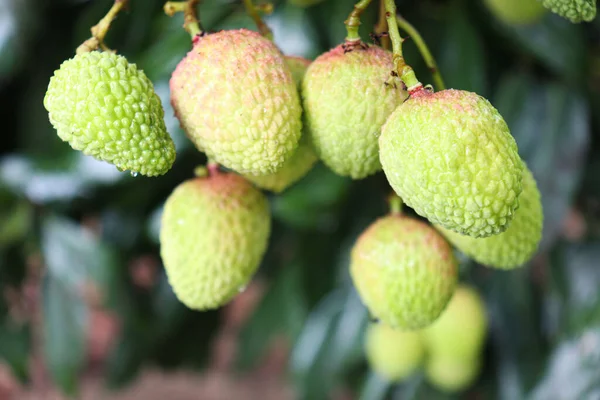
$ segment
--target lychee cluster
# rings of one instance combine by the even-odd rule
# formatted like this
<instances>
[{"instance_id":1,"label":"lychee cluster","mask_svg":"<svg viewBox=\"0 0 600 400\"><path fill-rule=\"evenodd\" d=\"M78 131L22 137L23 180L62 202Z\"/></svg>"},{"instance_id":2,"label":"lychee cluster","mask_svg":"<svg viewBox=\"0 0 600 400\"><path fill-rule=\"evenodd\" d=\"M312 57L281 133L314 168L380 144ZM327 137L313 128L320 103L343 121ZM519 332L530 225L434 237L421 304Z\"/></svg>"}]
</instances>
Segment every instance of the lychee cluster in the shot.
<instances>
[{"instance_id":1,"label":"lychee cluster","mask_svg":"<svg viewBox=\"0 0 600 400\"><path fill-rule=\"evenodd\" d=\"M458 265L450 243L480 263L502 269L518 267L533 257L541 238L542 208L535 180L519 156L517 146L502 116L486 99L474 93L453 89L436 92L419 86L408 91L397 73L396 59L388 49L349 40L311 61L283 55L273 42L255 32L241 28L194 36L193 46L174 71L170 81L171 101L177 118L191 142L210 159L208 171L179 185L166 200L161 229L161 254L170 283L179 299L191 308L202 310L222 306L250 281L266 252L270 230L270 214L267 198L259 189L280 193L304 177L319 159L337 174L359 180L382 170L397 196L425 220L394 211L371 224L357 240L351 254L350 273L359 294L373 316L392 329L417 330L431 325L445 310L456 289ZM123 57L109 52L89 51L65 62L51 79L44 103L59 136L74 148L124 169L150 176L164 174L173 164L176 150L165 128L162 105L146 75Z\"/></svg>"},{"instance_id":2,"label":"lychee cluster","mask_svg":"<svg viewBox=\"0 0 600 400\"><path fill-rule=\"evenodd\" d=\"M380 376L391 382L398 382L407 378L423 367L428 381L443 392L456 392L464 390L471 386L477 378L482 366L482 353L488 327L488 322L483 301L473 288L461 284L457 289L446 309L437 321L425 329L409 331L395 329L381 321L370 325L366 333L365 350L367 360L371 368Z\"/></svg>"}]
</instances>

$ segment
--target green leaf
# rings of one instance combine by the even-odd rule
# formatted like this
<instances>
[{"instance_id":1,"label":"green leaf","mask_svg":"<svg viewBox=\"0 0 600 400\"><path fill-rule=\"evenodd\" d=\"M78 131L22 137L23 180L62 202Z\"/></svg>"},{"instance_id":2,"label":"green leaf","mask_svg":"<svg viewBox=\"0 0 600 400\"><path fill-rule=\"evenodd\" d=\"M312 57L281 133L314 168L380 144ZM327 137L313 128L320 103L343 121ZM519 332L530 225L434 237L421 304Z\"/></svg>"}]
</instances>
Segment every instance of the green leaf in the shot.
<instances>
[{"instance_id":1,"label":"green leaf","mask_svg":"<svg viewBox=\"0 0 600 400\"><path fill-rule=\"evenodd\" d=\"M86 329L88 325L88 310L79 294L63 282L49 274L44 278L42 295L43 313L43 347L45 361L54 382L68 395L75 395L78 389L78 383L79 375L85 363L86 343Z\"/></svg>"},{"instance_id":2,"label":"green leaf","mask_svg":"<svg viewBox=\"0 0 600 400\"><path fill-rule=\"evenodd\" d=\"M580 182L590 138L589 115L589 108L581 94L569 87L552 83L537 83L523 75L510 75L501 81L494 103L506 121L518 144L521 157L525 160L537 181L542 197L544 212L544 229L541 248L546 249L557 238L564 216L570 207Z\"/></svg>"},{"instance_id":3,"label":"green leaf","mask_svg":"<svg viewBox=\"0 0 600 400\"><path fill-rule=\"evenodd\" d=\"M239 338L238 366L244 370L255 366L276 334L285 334L290 340L295 340L301 330L308 313L301 289L301 264L295 263L284 266L253 314L240 333Z\"/></svg>"},{"instance_id":4,"label":"green leaf","mask_svg":"<svg viewBox=\"0 0 600 400\"><path fill-rule=\"evenodd\" d=\"M544 377L529 397L532 400L561 399L597 399L600 395L600 388L598 384L600 380L600 327L596 326L571 339L564 341L553 351Z\"/></svg>"},{"instance_id":5,"label":"green leaf","mask_svg":"<svg viewBox=\"0 0 600 400\"><path fill-rule=\"evenodd\" d=\"M0 190L0 221L3 221L0 225L0 247L6 247L23 240L30 231L33 219L33 209L30 203L15 198L8 192Z\"/></svg>"},{"instance_id":6,"label":"green leaf","mask_svg":"<svg viewBox=\"0 0 600 400\"><path fill-rule=\"evenodd\" d=\"M461 7L453 7L448 20L445 34L443 38L438 61L440 70L448 88L467 90L484 96L488 93L485 54L479 34L467 18L466 11Z\"/></svg>"},{"instance_id":7,"label":"green leaf","mask_svg":"<svg viewBox=\"0 0 600 400\"><path fill-rule=\"evenodd\" d=\"M507 36L534 55L550 69L570 81L576 83L581 83L585 77L585 69L587 53L582 25L574 24L552 13L547 13L540 23L529 25L497 25L502 34Z\"/></svg>"},{"instance_id":8,"label":"green leaf","mask_svg":"<svg viewBox=\"0 0 600 400\"><path fill-rule=\"evenodd\" d=\"M29 374L29 360L31 348L31 339L30 330L28 325L18 325L9 321L4 321L0 326L0 359L4 360L11 368L13 373L21 380L25 380Z\"/></svg>"}]
</instances>

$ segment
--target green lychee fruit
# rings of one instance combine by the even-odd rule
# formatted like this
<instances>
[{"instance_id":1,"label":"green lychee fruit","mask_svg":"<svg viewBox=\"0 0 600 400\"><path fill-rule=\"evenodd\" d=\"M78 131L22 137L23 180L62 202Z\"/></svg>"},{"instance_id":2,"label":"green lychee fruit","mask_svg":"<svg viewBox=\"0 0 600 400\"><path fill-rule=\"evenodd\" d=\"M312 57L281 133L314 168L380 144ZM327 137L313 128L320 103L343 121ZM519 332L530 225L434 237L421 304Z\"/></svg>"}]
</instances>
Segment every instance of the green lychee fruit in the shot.
<instances>
[{"instance_id":1,"label":"green lychee fruit","mask_svg":"<svg viewBox=\"0 0 600 400\"><path fill-rule=\"evenodd\" d=\"M257 33L244 29L209 34L197 39L192 49L178 65L172 76L170 83L172 104L184 130L198 149L220 164L241 174L266 175L277 171L296 149L302 129L300 100L291 73L282 55L272 42Z\"/></svg>"},{"instance_id":2,"label":"green lychee fruit","mask_svg":"<svg viewBox=\"0 0 600 400\"><path fill-rule=\"evenodd\" d=\"M436 230L424 222L397 214L391 214L376 221L363 232L352 249L350 270L353 281L363 302L374 317L393 328L412 330L422 328L432 323L441 314L451 297L457 281L457 263L450 246Z\"/></svg>"},{"instance_id":3,"label":"green lychee fruit","mask_svg":"<svg viewBox=\"0 0 600 400\"><path fill-rule=\"evenodd\" d=\"M425 89L415 93L392 114L385 124L379 141L381 162L388 181L398 195L420 215L448 229L475 237L485 237L503 232L511 221L518 206L518 197L522 190L522 179L524 164L518 154L518 149L507 125L499 113L486 99L472 92L451 89L433 93Z\"/></svg>"},{"instance_id":4,"label":"green lychee fruit","mask_svg":"<svg viewBox=\"0 0 600 400\"><path fill-rule=\"evenodd\" d=\"M501 234L485 238L475 238L459 234L441 227L438 228L451 243L461 251L480 263L492 267L510 269L518 267L529 261L536 251L542 237L543 219L543 213L540 195L536 182L530 170L526 167L523 178L523 190L519 198L520 205L516 212L514 217L507 230Z\"/></svg>"},{"instance_id":5,"label":"green lychee fruit","mask_svg":"<svg viewBox=\"0 0 600 400\"><path fill-rule=\"evenodd\" d=\"M445 392L450 393L462 391L468 389L476 380L481 370L481 361L478 357L474 358L460 359L447 358L434 356L427 360L425 371L428 381L439 390Z\"/></svg>"},{"instance_id":6,"label":"green lychee fruit","mask_svg":"<svg viewBox=\"0 0 600 400\"><path fill-rule=\"evenodd\" d=\"M456 290L446 309L437 320L423 331L424 339L428 350L431 355L445 359L474 359L481 353L486 336L488 325L484 302L476 291L468 286L460 285Z\"/></svg>"},{"instance_id":7,"label":"green lychee fruit","mask_svg":"<svg viewBox=\"0 0 600 400\"><path fill-rule=\"evenodd\" d=\"M541 0L544 7L557 14L569 20L574 23L579 23L583 21L592 21L596 15L596 0Z\"/></svg>"},{"instance_id":8,"label":"green lychee fruit","mask_svg":"<svg viewBox=\"0 0 600 400\"><path fill-rule=\"evenodd\" d=\"M165 127L164 113L160 99L154 90L152 83L135 64L131 64L122 56L107 52L92 51L87 53L79 54L63 63L51 79L44 100L44 105L49 113L49 119L61 139L69 143L71 147L93 157L113 164L121 170L130 170L132 174L140 173L149 176L162 175L170 169L176 157L175 146Z\"/></svg>"},{"instance_id":9,"label":"green lychee fruit","mask_svg":"<svg viewBox=\"0 0 600 400\"><path fill-rule=\"evenodd\" d=\"M403 102L407 95L400 84L390 84L390 73L393 68L392 53L376 46L363 47L357 46L346 52L347 46L341 45L318 57L310 66L303 83L302 95L306 122L312 143L320 159L337 174L360 179L379 171L381 167L378 154L378 139L383 124L394 109Z\"/></svg>"},{"instance_id":10,"label":"green lychee fruit","mask_svg":"<svg viewBox=\"0 0 600 400\"><path fill-rule=\"evenodd\" d=\"M213 309L225 304L246 286L259 265L266 250L270 229L270 214L267 198L242 177L235 174L216 173L208 177L191 179L179 185L168 198L165 204L160 233L161 255L169 281L178 299L190 308L200 310Z\"/></svg>"},{"instance_id":11,"label":"green lychee fruit","mask_svg":"<svg viewBox=\"0 0 600 400\"><path fill-rule=\"evenodd\" d=\"M307 174L317 161L317 156L308 139L306 132L304 130L297 147L293 155L286 161L280 169L271 174L260 176L246 175L246 178L262 189L270 190L277 193L281 192L295 183ZM290 69L297 88L299 89L307 69L310 64L309 60L299 57L295 57L285 56L286 63Z\"/></svg>"},{"instance_id":12,"label":"green lychee fruit","mask_svg":"<svg viewBox=\"0 0 600 400\"><path fill-rule=\"evenodd\" d=\"M484 0L485 3L495 17L507 24L512 25L522 25L531 24L539 21L546 12L546 10L539 0Z\"/></svg>"},{"instance_id":13,"label":"green lychee fruit","mask_svg":"<svg viewBox=\"0 0 600 400\"><path fill-rule=\"evenodd\" d=\"M423 363L425 356L425 348L419 331L403 331L393 329L382 323L376 324L370 324L367 331L365 348L367 359L371 368L381 376L391 382L397 382L406 378L415 372Z\"/></svg>"}]
</instances>

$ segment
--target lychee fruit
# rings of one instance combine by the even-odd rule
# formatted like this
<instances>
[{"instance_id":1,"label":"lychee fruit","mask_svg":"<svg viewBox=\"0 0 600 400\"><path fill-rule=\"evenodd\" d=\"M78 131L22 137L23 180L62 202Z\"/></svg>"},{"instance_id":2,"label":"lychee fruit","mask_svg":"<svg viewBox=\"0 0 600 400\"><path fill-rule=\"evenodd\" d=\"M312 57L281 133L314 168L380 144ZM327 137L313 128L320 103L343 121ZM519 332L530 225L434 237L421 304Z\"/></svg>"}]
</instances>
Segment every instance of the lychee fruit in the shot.
<instances>
[{"instance_id":1,"label":"lychee fruit","mask_svg":"<svg viewBox=\"0 0 600 400\"><path fill-rule=\"evenodd\" d=\"M544 7L557 14L569 20L574 23L579 23L584 21L588 22L593 20L596 15L596 0L541 0Z\"/></svg>"},{"instance_id":2,"label":"lychee fruit","mask_svg":"<svg viewBox=\"0 0 600 400\"><path fill-rule=\"evenodd\" d=\"M519 198L519 207L516 211L515 215L507 230L503 233L485 238L475 238L467 236L439 227L440 232L458 249L478 262L487 266L504 269L511 269L521 266L531 259L535 253L541 240L543 224L543 213L540 195L536 182L530 170L526 167L523 177L523 190Z\"/></svg>"},{"instance_id":3,"label":"lychee fruit","mask_svg":"<svg viewBox=\"0 0 600 400\"><path fill-rule=\"evenodd\" d=\"M378 154L378 140L383 124L391 113L403 102L407 95L400 82L393 82L389 76L393 68L392 53L377 46L355 45L350 48L346 45L340 45L317 58L309 67L302 86L303 103L307 128L313 145L320 159L337 174L355 179L360 179L379 171L381 167Z\"/></svg>"},{"instance_id":4,"label":"lychee fruit","mask_svg":"<svg viewBox=\"0 0 600 400\"><path fill-rule=\"evenodd\" d=\"M473 359L480 355L486 337L488 322L484 302L476 291L472 288L461 284L456 290L446 309L437 320L423 331L424 339L429 353L433 356L445 359Z\"/></svg>"},{"instance_id":5,"label":"lychee fruit","mask_svg":"<svg viewBox=\"0 0 600 400\"><path fill-rule=\"evenodd\" d=\"M494 16L504 23L511 25L525 25L534 23L540 20L546 11L540 0L484 0L484 2Z\"/></svg>"},{"instance_id":6,"label":"lychee fruit","mask_svg":"<svg viewBox=\"0 0 600 400\"><path fill-rule=\"evenodd\" d=\"M200 177L186 181L178 186L169 197L165 203L160 233L161 255L168 279L178 299L190 308L198 310L214 309L225 304L246 286L259 265L266 250L270 231L270 212L266 197L241 176L231 173L215 173L207 177Z\"/></svg>"},{"instance_id":7,"label":"lychee fruit","mask_svg":"<svg viewBox=\"0 0 600 400\"><path fill-rule=\"evenodd\" d=\"M371 368L382 377L391 382L397 382L406 378L418 370L423 363L425 358L425 348L419 331L405 331L393 329L382 323L369 324L366 336L365 351L368 362Z\"/></svg>"},{"instance_id":8,"label":"lychee fruit","mask_svg":"<svg viewBox=\"0 0 600 400\"><path fill-rule=\"evenodd\" d=\"M475 382L481 371L481 361L480 357L464 359L458 359L439 357L434 355L429 358L426 363L425 373L428 380L432 385L442 392L451 393L459 392L468 389Z\"/></svg>"},{"instance_id":9,"label":"lychee fruit","mask_svg":"<svg viewBox=\"0 0 600 400\"><path fill-rule=\"evenodd\" d=\"M283 191L295 183L307 174L312 168L317 161L317 156L308 139L306 131L304 129L297 148L291 157L286 161L280 169L273 173L260 176L246 175L246 178L252 182L258 187L278 193ZM297 88L299 89L307 69L310 64L309 60L299 57L295 57L285 56L286 63L290 69Z\"/></svg>"},{"instance_id":10,"label":"lychee fruit","mask_svg":"<svg viewBox=\"0 0 600 400\"><path fill-rule=\"evenodd\" d=\"M108 52L93 51L80 54L64 62L51 78L44 100L44 105L48 112L50 121L61 139L69 143L71 147L97 159L111 163L121 170L130 170L133 175L138 173L148 176L162 175L170 169L176 157L175 146L165 127L164 113L160 99L154 90L153 84L141 70L134 64L129 63L125 57Z\"/></svg>"},{"instance_id":11,"label":"lychee fruit","mask_svg":"<svg viewBox=\"0 0 600 400\"><path fill-rule=\"evenodd\" d=\"M393 328L412 330L422 328L432 323L442 312L453 294L457 280L457 262L450 246L438 232L426 223L400 214L391 214L377 220L362 233L352 249L350 270L353 281L363 302L375 318Z\"/></svg>"},{"instance_id":12,"label":"lychee fruit","mask_svg":"<svg viewBox=\"0 0 600 400\"><path fill-rule=\"evenodd\" d=\"M379 141L381 162L388 181L398 195L420 215L445 228L474 237L484 237L498 234L506 230L519 204L518 198L521 193L524 164L518 154L518 149L507 125L497 110L484 98L474 93L460 90L445 90L435 93L423 89L411 95L409 99L396 109L385 124Z\"/></svg>"},{"instance_id":13,"label":"lychee fruit","mask_svg":"<svg viewBox=\"0 0 600 400\"><path fill-rule=\"evenodd\" d=\"M302 130L300 101L291 73L281 53L272 42L256 33L245 29L216 32L197 38L192 49L178 65L172 76L170 83L172 104L184 130L198 149L220 164L241 174L264 175L276 172L292 155L298 145Z\"/></svg>"}]
</instances>

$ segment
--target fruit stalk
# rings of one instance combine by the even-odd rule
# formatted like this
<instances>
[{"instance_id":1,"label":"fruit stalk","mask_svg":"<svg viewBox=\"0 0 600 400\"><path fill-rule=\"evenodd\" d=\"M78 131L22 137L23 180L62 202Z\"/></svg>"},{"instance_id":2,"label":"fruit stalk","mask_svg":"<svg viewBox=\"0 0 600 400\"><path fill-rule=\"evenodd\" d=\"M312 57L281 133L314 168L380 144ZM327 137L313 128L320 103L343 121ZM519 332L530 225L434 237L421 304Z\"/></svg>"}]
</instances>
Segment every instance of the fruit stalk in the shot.
<instances>
[{"instance_id":1,"label":"fruit stalk","mask_svg":"<svg viewBox=\"0 0 600 400\"><path fill-rule=\"evenodd\" d=\"M424 88L422 84L417 78L412 68L405 62L402 51L402 44L403 40L399 33L397 20L396 19L396 8L394 0L385 0L386 16L393 52L394 71L405 84L410 95Z\"/></svg>"},{"instance_id":2,"label":"fruit stalk","mask_svg":"<svg viewBox=\"0 0 600 400\"><path fill-rule=\"evenodd\" d=\"M402 212L403 202L401 198L394 192L392 192L392 194L388 197L388 201L391 214L398 215Z\"/></svg>"},{"instance_id":3,"label":"fruit stalk","mask_svg":"<svg viewBox=\"0 0 600 400\"><path fill-rule=\"evenodd\" d=\"M359 42L361 39L359 33L360 20L361 16L364 11L370 4L372 0L361 0L355 4L354 8L345 22L347 33L346 42L352 43L355 42Z\"/></svg>"},{"instance_id":4,"label":"fruit stalk","mask_svg":"<svg viewBox=\"0 0 600 400\"><path fill-rule=\"evenodd\" d=\"M129 0L115 0L113 5L106 15L95 25L91 29L92 37L83 42L76 50L76 54L81 54L95 50L100 46L102 46L104 50L109 50L104 45L103 41L109 29L112 22L120 11L128 5Z\"/></svg>"},{"instance_id":5,"label":"fruit stalk","mask_svg":"<svg viewBox=\"0 0 600 400\"><path fill-rule=\"evenodd\" d=\"M260 34L266 38L272 41L273 39L273 34L271 30L268 26L262 19L259 12L259 8L253 4L253 0L243 0L244 5L248 14L254 21L257 27ZM266 4L260 11L270 14L273 8L271 4Z\"/></svg>"},{"instance_id":6,"label":"fruit stalk","mask_svg":"<svg viewBox=\"0 0 600 400\"><path fill-rule=\"evenodd\" d=\"M427 45L417 29L399 14L397 14L396 19L398 26L412 38L427 66L432 74L436 89L439 91L446 88L443 80L436 63L435 59L432 55Z\"/></svg>"},{"instance_id":7,"label":"fruit stalk","mask_svg":"<svg viewBox=\"0 0 600 400\"><path fill-rule=\"evenodd\" d=\"M183 12L184 16L184 22L183 27L190 35L193 41L197 37L201 36L204 33L198 17L197 6L200 0L188 0L186 1L169 1L165 3L163 9L166 14L171 17L178 12Z\"/></svg>"},{"instance_id":8,"label":"fruit stalk","mask_svg":"<svg viewBox=\"0 0 600 400\"><path fill-rule=\"evenodd\" d=\"M386 16L385 0L380 0L379 7L379 14L378 21L375 26L375 33L382 36L379 38L380 46L388 51L390 47L390 42L389 38L387 34L388 28Z\"/></svg>"}]
</instances>

